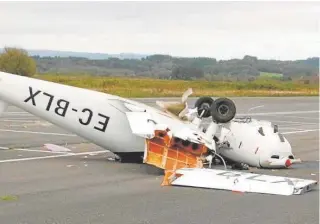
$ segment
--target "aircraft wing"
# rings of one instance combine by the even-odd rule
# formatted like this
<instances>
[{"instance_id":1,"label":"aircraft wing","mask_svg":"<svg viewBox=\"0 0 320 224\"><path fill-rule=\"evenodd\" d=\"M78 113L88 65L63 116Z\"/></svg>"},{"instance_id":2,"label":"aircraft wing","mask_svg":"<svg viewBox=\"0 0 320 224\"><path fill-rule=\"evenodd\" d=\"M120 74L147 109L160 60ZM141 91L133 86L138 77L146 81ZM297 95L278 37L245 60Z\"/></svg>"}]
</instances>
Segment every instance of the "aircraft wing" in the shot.
<instances>
[{"instance_id":1,"label":"aircraft wing","mask_svg":"<svg viewBox=\"0 0 320 224\"><path fill-rule=\"evenodd\" d=\"M230 170L222 170L202 168L181 168L172 173L166 174L166 185L186 186L193 187L227 190L237 192L245 192L280 195L295 195L302 194L311 190L317 185L317 181L304 179L275 176L252 173L234 171Z\"/></svg>"}]
</instances>

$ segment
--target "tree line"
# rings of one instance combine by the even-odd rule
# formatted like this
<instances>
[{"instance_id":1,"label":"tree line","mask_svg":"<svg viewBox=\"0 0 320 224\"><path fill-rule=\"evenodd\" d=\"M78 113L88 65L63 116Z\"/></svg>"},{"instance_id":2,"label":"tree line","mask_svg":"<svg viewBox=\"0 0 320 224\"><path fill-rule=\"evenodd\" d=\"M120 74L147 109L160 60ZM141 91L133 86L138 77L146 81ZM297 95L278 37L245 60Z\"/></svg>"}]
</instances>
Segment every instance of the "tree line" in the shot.
<instances>
[{"instance_id":1,"label":"tree line","mask_svg":"<svg viewBox=\"0 0 320 224\"><path fill-rule=\"evenodd\" d=\"M38 73L83 73L96 75L119 76L143 76L164 79L181 79L186 80L207 78L208 79L218 79L222 77L253 78L258 76L262 73L270 73L279 74L284 79L290 79L295 77L319 75L319 57L308 58L304 60L287 61L271 60L261 60L256 57L247 55L241 59L222 60L218 61L214 58L199 57L191 58L173 57L169 55L152 55L141 59L126 59L110 58L103 60L90 60L86 58L70 57L66 58L56 57L34 57L37 63Z\"/></svg>"},{"instance_id":2,"label":"tree line","mask_svg":"<svg viewBox=\"0 0 320 224\"><path fill-rule=\"evenodd\" d=\"M277 74L275 76L286 81L296 77L314 76L319 74L319 57L313 57L302 60L285 61L275 60L263 60L253 56L246 55L242 59L220 60L219 61L214 58L202 57L187 58L183 57L173 57L169 55L164 55L156 54L140 59L126 59L112 58L96 60L78 57L46 57L34 56L30 57L25 50L14 48L5 48L5 50L0 56L0 70L28 76L36 73L40 74L49 73L60 73L87 74L109 76L128 76L149 77L161 79L179 79L186 80L199 79L216 80L226 78L246 79L249 80L259 76L263 73Z\"/></svg>"}]
</instances>

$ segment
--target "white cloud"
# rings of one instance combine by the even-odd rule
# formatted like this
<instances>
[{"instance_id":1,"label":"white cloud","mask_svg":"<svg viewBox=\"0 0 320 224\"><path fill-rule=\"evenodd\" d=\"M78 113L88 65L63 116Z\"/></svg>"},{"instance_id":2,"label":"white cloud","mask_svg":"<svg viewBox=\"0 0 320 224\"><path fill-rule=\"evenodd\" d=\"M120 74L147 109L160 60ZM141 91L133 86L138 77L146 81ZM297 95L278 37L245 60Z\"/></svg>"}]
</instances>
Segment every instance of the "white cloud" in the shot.
<instances>
[{"instance_id":1,"label":"white cloud","mask_svg":"<svg viewBox=\"0 0 320 224\"><path fill-rule=\"evenodd\" d=\"M126 52L143 53L164 53L179 56L207 56L219 59L240 58L247 54L254 55L260 58L293 59L319 56L319 27L320 4L316 2L280 2L166 2L36 2L0 2L0 47L7 46L17 46L29 49L46 49L114 53Z\"/></svg>"}]
</instances>

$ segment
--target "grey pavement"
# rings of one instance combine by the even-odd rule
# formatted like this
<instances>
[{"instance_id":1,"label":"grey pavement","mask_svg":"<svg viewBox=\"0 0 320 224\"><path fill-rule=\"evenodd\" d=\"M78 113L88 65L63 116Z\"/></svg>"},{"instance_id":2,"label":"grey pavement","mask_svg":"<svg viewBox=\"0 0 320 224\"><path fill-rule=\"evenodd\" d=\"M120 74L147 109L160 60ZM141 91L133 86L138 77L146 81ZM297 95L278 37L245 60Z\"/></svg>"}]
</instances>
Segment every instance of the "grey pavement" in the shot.
<instances>
[{"instance_id":1,"label":"grey pavement","mask_svg":"<svg viewBox=\"0 0 320 224\"><path fill-rule=\"evenodd\" d=\"M15 107L9 107L9 110L0 117L0 149L0 175L0 224L30 224L111 223L229 223L246 224L250 223L273 224L301 223L314 224L319 224L319 193L318 189L304 195L290 196L282 196L255 194L239 194L228 191L179 187L161 187L162 171L144 164L121 164L107 159L113 155L97 146L58 127L54 126ZM256 170L256 172L274 175L285 175L319 180L319 97L265 97L247 98L237 97L233 99L237 105L238 113L242 116L252 107L265 105L250 112L254 118L267 119L279 125L280 129L291 143L295 154L303 160L303 164L296 165L292 168L287 170ZM53 143L67 146L77 153L83 153L76 156L63 156L42 151L44 143ZM155 99L136 99L151 105L155 105ZM189 105L193 104L196 98L190 98ZM180 100L177 98L168 100ZM97 152L92 154L87 152Z\"/></svg>"}]
</instances>

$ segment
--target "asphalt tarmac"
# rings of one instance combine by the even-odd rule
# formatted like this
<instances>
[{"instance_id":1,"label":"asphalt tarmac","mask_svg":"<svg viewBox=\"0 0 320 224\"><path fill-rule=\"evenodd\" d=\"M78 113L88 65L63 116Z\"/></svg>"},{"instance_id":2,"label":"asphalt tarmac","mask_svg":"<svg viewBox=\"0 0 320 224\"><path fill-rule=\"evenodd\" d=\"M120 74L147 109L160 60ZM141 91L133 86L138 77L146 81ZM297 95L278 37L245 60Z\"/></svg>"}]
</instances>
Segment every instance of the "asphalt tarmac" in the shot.
<instances>
[{"instance_id":1,"label":"asphalt tarmac","mask_svg":"<svg viewBox=\"0 0 320 224\"><path fill-rule=\"evenodd\" d=\"M287 224L296 223L319 224L319 193L318 188L303 195L287 196L279 196L248 193L244 194L234 193L229 191L180 187L164 187L160 186L163 176L161 170L142 164L120 164L109 159L113 154L78 137L14 107L9 107L8 111L0 118L0 223L11 224L57 224L136 223L218 223L225 224L229 223L246 224L252 223L267 224ZM238 116L249 114L256 118L270 120L279 125L279 130L284 133L291 143L295 155L303 160L302 164L296 165L287 170L256 170L256 172L274 175L281 175L319 180L319 97L298 97L278 98L231 98L236 102ZM50 143L65 145L78 155L64 155L57 153L44 152L44 143ZM142 99L138 100L154 106L156 101L165 99ZM249 107L263 106L256 109L248 112ZM189 99L190 106L194 103L194 99Z\"/></svg>"}]
</instances>

